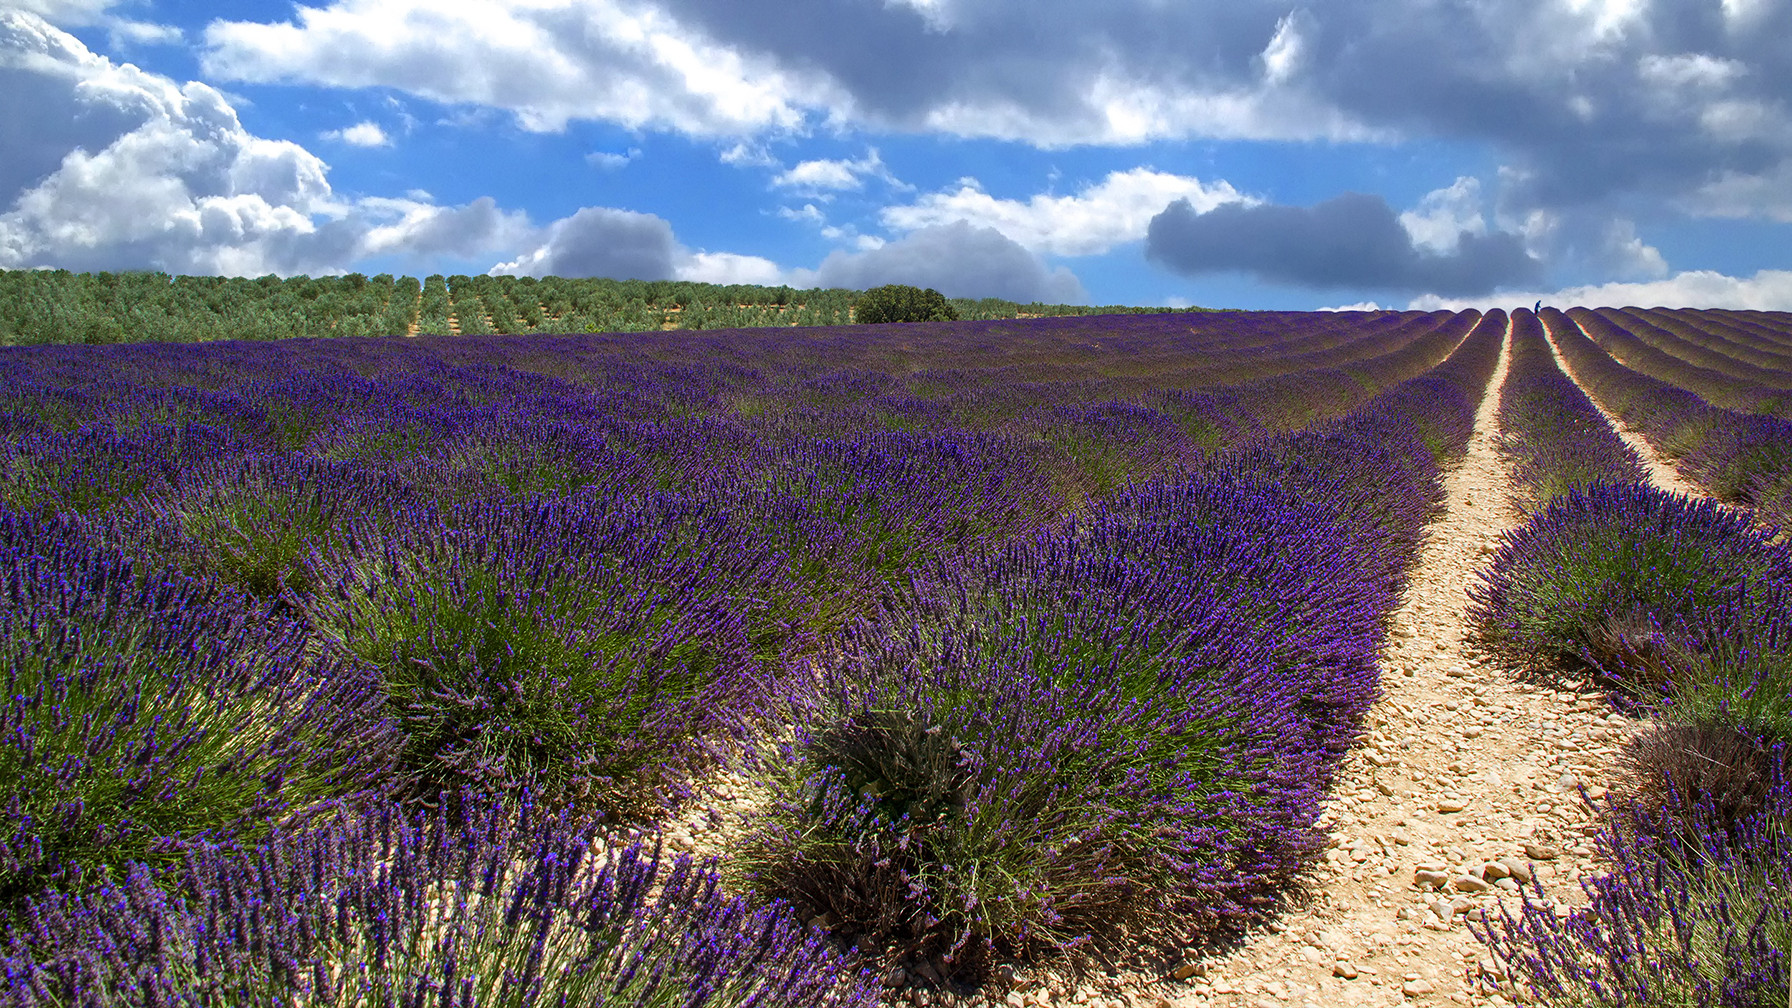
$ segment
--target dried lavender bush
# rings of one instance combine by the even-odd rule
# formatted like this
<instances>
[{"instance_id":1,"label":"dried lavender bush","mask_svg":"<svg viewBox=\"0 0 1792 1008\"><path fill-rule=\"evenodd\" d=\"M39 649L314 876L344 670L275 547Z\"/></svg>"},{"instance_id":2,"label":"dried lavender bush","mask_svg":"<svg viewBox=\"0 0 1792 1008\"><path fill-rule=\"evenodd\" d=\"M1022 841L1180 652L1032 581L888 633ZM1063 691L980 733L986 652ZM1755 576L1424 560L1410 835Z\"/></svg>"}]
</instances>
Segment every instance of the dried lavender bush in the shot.
<instances>
[{"instance_id":1,"label":"dried lavender bush","mask_svg":"<svg viewBox=\"0 0 1792 1008\"><path fill-rule=\"evenodd\" d=\"M1653 706L1657 721L1621 753L1630 784L1623 790L1658 819L1655 834L1697 828L1725 830L1763 809L1774 781L1786 773L1792 748L1792 609L1783 590L1764 597L1761 605L1742 612L1721 613L1712 623L1728 630L1718 633L1677 635L1666 649L1671 681Z\"/></svg>"}]
</instances>

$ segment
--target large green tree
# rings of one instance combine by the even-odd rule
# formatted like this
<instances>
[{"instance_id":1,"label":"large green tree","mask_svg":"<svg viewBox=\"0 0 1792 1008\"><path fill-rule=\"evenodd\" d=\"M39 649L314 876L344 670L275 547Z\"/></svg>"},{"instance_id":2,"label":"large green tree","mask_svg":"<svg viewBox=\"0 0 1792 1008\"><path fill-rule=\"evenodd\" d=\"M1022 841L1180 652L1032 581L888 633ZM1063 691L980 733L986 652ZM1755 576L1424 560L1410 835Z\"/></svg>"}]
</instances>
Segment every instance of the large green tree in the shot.
<instances>
[{"instance_id":1,"label":"large green tree","mask_svg":"<svg viewBox=\"0 0 1792 1008\"><path fill-rule=\"evenodd\" d=\"M855 320L860 323L915 322L956 320L959 314L940 292L931 288L922 289L906 285L886 285L867 290L855 303Z\"/></svg>"}]
</instances>

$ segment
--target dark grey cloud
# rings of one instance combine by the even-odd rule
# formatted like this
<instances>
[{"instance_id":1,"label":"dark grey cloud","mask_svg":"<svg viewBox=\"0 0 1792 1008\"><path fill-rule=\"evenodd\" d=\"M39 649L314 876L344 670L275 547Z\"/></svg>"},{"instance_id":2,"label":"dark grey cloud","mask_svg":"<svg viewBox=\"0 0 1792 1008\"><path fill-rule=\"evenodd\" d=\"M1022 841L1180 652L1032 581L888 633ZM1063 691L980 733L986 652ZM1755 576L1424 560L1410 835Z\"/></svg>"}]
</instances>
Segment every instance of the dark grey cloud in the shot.
<instances>
[{"instance_id":1,"label":"dark grey cloud","mask_svg":"<svg viewBox=\"0 0 1792 1008\"><path fill-rule=\"evenodd\" d=\"M1255 58L1289 8L1281 5L1219 2L1164 4L1156 0L1118 0L1097 4L1071 0L986 0L974 3L940 3L936 15L899 2L867 3L856 0L785 0L776 18L765 17L762 9L728 0L663 0L672 14L733 45L775 56L781 65L820 72L845 87L865 116L890 125L921 126L928 114L952 102L1001 104L1039 119L1063 117L1097 131L1100 112L1090 101L1090 82L1102 73L1145 78L1183 88L1244 78L1252 74Z\"/></svg>"},{"instance_id":2,"label":"dark grey cloud","mask_svg":"<svg viewBox=\"0 0 1792 1008\"><path fill-rule=\"evenodd\" d=\"M494 266L494 272L536 276L603 277L618 279L660 280L674 278L679 248L670 223L654 215L610 208L586 207L548 226L540 244L511 261Z\"/></svg>"},{"instance_id":3,"label":"dark grey cloud","mask_svg":"<svg viewBox=\"0 0 1792 1008\"><path fill-rule=\"evenodd\" d=\"M1051 270L1038 257L992 228L974 226L963 220L950 224L925 227L873 250L854 253L836 251L827 257L816 272L815 281L820 286L859 289L894 283L933 288L950 297L999 297L1019 302L1082 303L1088 296L1073 273L1061 267Z\"/></svg>"},{"instance_id":4,"label":"dark grey cloud","mask_svg":"<svg viewBox=\"0 0 1792 1008\"><path fill-rule=\"evenodd\" d=\"M504 211L492 197L481 196L458 208L434 207L415 215L410 223L402 227L395 244L398 251L423 261L439 256L468 258L498 247L515 244L528 228L525 216L518 211Z\"/></svg>"},{"instance_id":5,"label":"dark grey cloud","mask_svg":"<svg viewBox=\"0 0 1792 1008\"><path fill-rule=\"evenodd\" d=\"M1391 135L1490 143L1516 170L1506 202L1514 210L1686 195L1719 177L1756 178L1791 169L1792 5L1778 0L1726 3L1668 0L1638 5L1521 0L1439 4L1412 0L1340 0L1302 7L1283 0L1219 0L1166 4L1158 0L944 0L931 15L905 4L850 0L790 0L775 19L738 0L662 0L677 17L747 51L772 54L781 64L819 72L846 88L861 116L879 125L918 129L975 121L981 108L992 132L1074 143L1112 138L1114 97L1140 93L1142 107L1162 114L1156 135L1340 136L1359 129ZM1285 63L1273 72L1264 56L1280 31Z\"/></svg>"},{"instance_id":6,"label":"dark grey cloud","mask_svg":"<svg viewBox=\"0 0 1792 1008\"><path fill-rule=\"evenodd\" d=\"M1484 295L1499 287L1538 281L1542 265L1527 253L1519 236L1499 231L1483 235L1462 231L1453 251L1441 252L1418 247L1391 208L1379 196L1350 193L1310 206L1223 204L1205 213L1196 213L1186 200L1177 200L1150 221L1145 252L1150 259L1184 275L1240 270L1268 281L1321 289L1369 289L1457 296Z\"/></svg>"}]
</instances>

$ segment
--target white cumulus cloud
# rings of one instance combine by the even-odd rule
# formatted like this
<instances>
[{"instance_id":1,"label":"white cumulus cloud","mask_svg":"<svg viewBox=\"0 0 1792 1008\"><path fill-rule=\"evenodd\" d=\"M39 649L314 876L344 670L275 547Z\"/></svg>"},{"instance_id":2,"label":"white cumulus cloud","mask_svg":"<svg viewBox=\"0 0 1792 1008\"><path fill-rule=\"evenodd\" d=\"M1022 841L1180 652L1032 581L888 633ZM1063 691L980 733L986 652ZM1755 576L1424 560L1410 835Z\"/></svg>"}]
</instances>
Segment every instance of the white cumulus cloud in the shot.
<instances>
[{"instance_id":1,"label":"white cumulus cloud","mask_svg":"<svg viewBox=\"0 0 1792 1008\"><path fill-rule=\"evenodd\" d=\"M444 103L471 103L510 111L526 130L559 131L572 119L604 120L632 127L653 127L692 135L723 136L794 127L801 121L800 102L820 99L817 87L767 61L713 41L654 5L616 0L526 0L516 3L493 0L342 0L324 7L299 7L292 22L215 21L205 29L202 61L207 73L224 79L257 82L296 82L348 88L391 86Z\"/></svg>"},{"instance_id":2,"label":"white cumulus cloud","mask_svg":"<svg viewBox=\"0 0 1792 1008\"><path fill-rule=\"evenodd\" d=\"M184 84L94 55L76 39L29 13L0 12L0 65L11 100L56 114L11 161L32 166L9 180L13 186L0 197L11 205L0 217L0 266L60 265L75 268L151 267L201 273L265 272L271 269L311 268L340 255L337 232L321 225L341 213L327 182L325 163L294 143L256 137L244 130L229 102L216 90L197 82Z\"/></svg>"},{"instance_id":3,"label":"white cumulus cloud","mask_svg":"<svg viewBox=\"0 0 1792 1008\"><path fill-rule=\"evenodd\" d=\"M832 191L857 190L863 188L866 179L878 178L898 189L912 189L896 178L882 161L878 152L874 147L861 159L815 159L802 161L772 178L773 186L814 194Z\"/></svg>"},{"instance_id":4,"label":"white cumulus cloud","mask_svg":"<svg viewBox=\"0 0 1792 1008\"><path fill-rule=\"evenodd\" d=\"M1101 254L1121 244L1143 239L1151 219L1173 201L1185 198L1198 213L1228 202L1254 203L1226 181L1206 182L1200 179L1142 167L1109 173L1101 182L1086 186L1071 195L1036 194L1025 200L992 197L975 178L962 179L956 189L925 194L910 204L886 207L879 216L886 226L904 232L962 221L994 229L1034 253L1073 256Z\"/></svg>"},{"instance_id":5,"label":"white cumulus cloud","mask_svg":"<svg viewBox=\"0 0 1792 1008\"><path fill-rule=\"evenodd\" d=\"M336 140L353 146L366 147L381 147L391 145L392 139L381 126L371 121L362 121L351 126L336 130L326 131L323 135L324 139Z\"/></svg>"},{"instance_id":6,"label":"white cumulus cloud","mask_svg":"<svg viewBox=\"0 0 1792 1008\"><path fill-rule=\"evenodd\" d=\"M674 259L674 270L678 279L696 282L720 284L747 284L777 286L786 283L786 272L774 262L763 257L724 252L683 251Z\"/></svg>"},{"instance_id":7,"label":"white cumulus cloud","mask_svg":"<svg viewBox=\"0 0 1792 1008\"><path fill-rule=\"evenodd\" d=\"M624 167L631 162L641 156L641 150L636 147L631 147L622 152L596 151L587 154L585 159L587 163L595 167L606 170L616 170Z\"/></svg>"},{"instance_id":8,"label":"white cumulus cloud","mask_svg":"<svg viewBox=\"0 0 1792 1008\"><path fill-rule=\"evenodd\" d=\"M359 255L402 254L422 262L436 255L464 259L500 249L516 247L528 241L536 231L522 211L504 211L492 197L480 197L459 208L436 205L427 193L414 192L405 198L368 197L356 204L357 216L368 224L358 246Z\"/></svg>"},{"instance_id":9,"label":"white cumulus cloud","mask_svg":"<svg viewBox=\"0 0 1792 1008\"><path fill-rule=\"evenodd\" d=\"M1486 297L1454 299L1422 296L1409 303L1408 309L1428 310L1530 306L1537 301L1553 306L1618 307L1722 308L1773 311L1792 311L1792 270L1759 270L1751 276L1733 276L1710 270L1682 271L1661 279L1574 286L1553 291L1501 292Z\"/></svg>"},{"instance_id":10,"label":"white cumulus cloud","mask_svg":"<svg viewBox=\"0 0 1792 1008\"><path fill-rule=\"evenodd\" d=\"M1302 19L1295 13L1290 13L1278 21L1274 35L1260 55L1266 79L1275 83L1286 81L1298 71L1303 49L1303 40L1300 23Z\"/></svg>"},{"instance_id":11,"label":"white cumulus cloud","mask_svg":"<svg viewBox=\"0 0 1792 1008\"><path fill-rule=\"evenodd\" d=\"M1439 254L1448 254L1455 251L1462 234L1484 235L1488 229L1481 211L1482 198L1479 181L1472 177L1459 177L1452 185L1427 193L1415 208L1399 214L1399 221L1412 238L1414 245Z\"/></svg>"},{"instance_id":12,"label":"white cumulus cloud","mask_svg":"<svg viewBox=\"0 0 1792 1008\"><path fill-rule=\"evenodd\" d=\"M0 10L0 121L25 129L0 163L0 267L52 266L80 270L152 269L201 274L325 273L345 270L367 254L472 254L515 241L520 219L485 199L456 210L409 198L345 200L332 191L325 162L295 142L258 137L244 129L227 97L201 82L183 83L93 54L81 42L32 13Z\"/></svg>"}]
</instances>

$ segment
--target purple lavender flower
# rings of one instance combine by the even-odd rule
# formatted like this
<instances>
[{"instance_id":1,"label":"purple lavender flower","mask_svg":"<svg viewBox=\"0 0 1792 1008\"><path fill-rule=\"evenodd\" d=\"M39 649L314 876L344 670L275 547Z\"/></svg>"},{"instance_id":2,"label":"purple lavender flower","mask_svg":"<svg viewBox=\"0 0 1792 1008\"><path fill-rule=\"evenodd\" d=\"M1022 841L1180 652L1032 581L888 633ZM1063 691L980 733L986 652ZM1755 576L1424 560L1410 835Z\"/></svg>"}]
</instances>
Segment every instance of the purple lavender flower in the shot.
<instances>
[{"instance_id":1,"label":"purple lavender flower","mask_svg":"<svg viewBox=\"0 0 1792 1008\"><path fill-rule=\"evenodd\" d=\"M1611 871L1581 884L1590 905L1563 915L1544 902L1546 894L1538 881L1515 914L1502 904L1498 915L1470 929L1504 965L1512 986L1543 1002L1610 1005L1675 1004L1714 1008L1765 1008L1786 1003L1792 954L1792 843L1786 832L1792 809L1784 776L1774 779L1767 807L1726 829L1708 827L1664 837L1652 833L1653 818L1648 812L1607 801L1607 824L1595 841Z\"/></svg>"},{"instance_id":2,"label":"purple lavender flower","mask_svg":"<svg viewBox=\"0 0 1792 1008\"><path fill-rule=\"evenodd\" d=\"M1674 678L1669 643L1688 634L1734 635L1747 614L1792 581L1792 553L1745 513L1641 484L1597 484L1557 497L1525 525L1508 533L1472 595L1471 615L1488 644L1520 658L1573 674L1587 669L1648 694Z\"/></svg>"},{"instance_id":3,"label":"purple lavender flower","mask_svg":"<svg viewBox=\"0 0 1792 1008\"><path fill-rule=\"evenodd\" d=\"M779 906L754 907L723 892L712 868L634 845L613 847L568 816L542 813L523 792L520 810L469 796L458 819L443 812L415 819L389 804L348 809L304 832L278 832L253 848L194 847L178 865L157 873L143 863L80 892L49 891L30 899L5 940L0 1004L29 1008L53 1005L203 1005L550 1004L674 1005L710 1008L871 1008L877 988L861 970Z\"/></svg>"},{"instance_id":4,"label":"purple lavender flower","mask_svg":"<svg viewBox=\"0 0 1792 1008\"><path fill-rule=\"evenodd\" d=\"M362 666L318 658L306 629L233 592L128 559L90 542L80 527L0 511L0 660L9 700L0 708L0 729L12 743L0 751L0 778L10 783L0 805L0 890L8 899L52 879L73 883L129 859L173 859L186 844L255 836L328 800L386 786L396 748L395 727L380 714L385 698Z\"/></svg>"}]
</instances>

